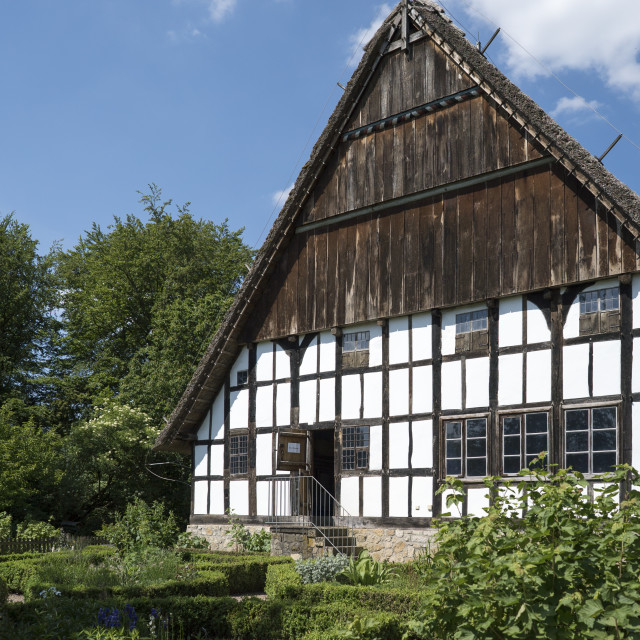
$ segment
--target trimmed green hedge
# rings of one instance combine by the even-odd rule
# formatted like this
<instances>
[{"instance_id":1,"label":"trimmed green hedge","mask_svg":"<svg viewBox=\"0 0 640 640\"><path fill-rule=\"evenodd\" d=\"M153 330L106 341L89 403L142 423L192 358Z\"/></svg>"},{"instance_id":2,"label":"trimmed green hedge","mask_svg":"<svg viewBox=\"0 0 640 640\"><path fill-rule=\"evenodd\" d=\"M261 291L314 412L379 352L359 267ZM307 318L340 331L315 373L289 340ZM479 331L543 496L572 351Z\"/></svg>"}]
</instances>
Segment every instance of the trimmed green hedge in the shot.
<instances>
[{"instance_id":1,"label":"trimmed green hedge","mask_svg":"<svg viewBox=\"0 0 640 640\"><path fill-rule=\"evenodd\" d=\"M282 564L280 565L272 565L268 567L266 576L265 587L264 589L268 596L281 599L286 598L297 598L302 592L302 584L300 576L296 571L293 564Z\"/></svg>"},{"instance_id":2,"label":"trimmed green hedge","mask_svg":"<svg viewBox=\"0 0 640 640\"><path fill-rule=\"evenodd\" d=\"M138 586L117 586L100 588L79 586L61 589L61 597L79 599L101 599L113 597L130 599L135 598L159 598L177 596L195 596L199 595L212 597L229 595L229 585L226 575L219 571L200 571L196 577L185 580L169 580L158 584ZM32 580L27 585L24 593L26 601L32 601L40 598L41 591L57 586Z\"/></svg>"},{"instance_id":3,"label":"trimmed green hedge","mask_svg":"<svg viewBox=\"0 0 640 640\"><path fill-rule=\"evenodd\" d=\"M29 558L20 560L10 560L0 564L0 577L7 585L9 591L23 593L28 583L35 575L39 559L35 558Z\"/></svg>"},{"instance_id":4,"label":"trimmed green hedge","mask_svg":"<svg viewBox=\"0 0 640 640\"><path fill-rule=\"evenodd\" d=\"M315 605L288 600L263 600L248 598L239 602L229 597L177 596L170 598L155 597L137 598L109 598L105 600L76 600L57 598L51 603L40 600L19 605L9 604L7 625L0 625L0 639L23 640L41 637L45 629L49 629L46 637L52 640L67 640L84 628L88 628L96 624L98 611L102 607L124 609L125 602L134 606L142 625L148 620L151 609L160 610L163 616L171 614L174 628L184 635L202 633L203 628L209 637L233 640L296 640L303 638L318 640L334 640L357 617L363 620L373 620L376 626L362 638L401 639L404 628L404 615L363 608L354 608L351 604L338 602ZM46 626L47 605L55 607L56 632Z\"/></svg>"}]
</instances>

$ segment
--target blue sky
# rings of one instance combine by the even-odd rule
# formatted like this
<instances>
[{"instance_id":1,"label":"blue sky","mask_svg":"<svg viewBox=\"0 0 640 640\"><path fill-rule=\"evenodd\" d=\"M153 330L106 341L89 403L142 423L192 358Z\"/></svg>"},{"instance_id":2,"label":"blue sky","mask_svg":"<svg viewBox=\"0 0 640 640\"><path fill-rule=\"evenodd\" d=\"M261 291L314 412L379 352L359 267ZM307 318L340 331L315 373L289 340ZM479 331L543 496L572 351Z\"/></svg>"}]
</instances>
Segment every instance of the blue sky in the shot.
<instances>
[{"instance_id":1,"label":"blue sky","mask_svg":"<svg viewBox=\"0 0 640 640\"><path fill-rule=\"evenodd\" d=\"M176 203L190 201L194 216L220 221L227 217L232 228L246 227L245 240L252 245L261 243L277 211L277 193L290 187L341 94L336 82L346 83L357 60L357 44L373 30L394 4L355 0L77 0L24 0L0 3L0 216L14 211L17 219L28 224L44 253L56 239L69 249L93 221L106 227L115 215L141 214L137 194L153 181ZM591 151L599 155L618 134L549 75L551 70L636 143L640 145L640 5L634 0L447 0L442 3L473 40L487 41L498 23L504 30L487 52L490 59ZM607 157L604 165L635 190L640 191L640 151L625 137ZM515 43L521 43L547 67L542 68Z\"/></svg>"}]
</instances>

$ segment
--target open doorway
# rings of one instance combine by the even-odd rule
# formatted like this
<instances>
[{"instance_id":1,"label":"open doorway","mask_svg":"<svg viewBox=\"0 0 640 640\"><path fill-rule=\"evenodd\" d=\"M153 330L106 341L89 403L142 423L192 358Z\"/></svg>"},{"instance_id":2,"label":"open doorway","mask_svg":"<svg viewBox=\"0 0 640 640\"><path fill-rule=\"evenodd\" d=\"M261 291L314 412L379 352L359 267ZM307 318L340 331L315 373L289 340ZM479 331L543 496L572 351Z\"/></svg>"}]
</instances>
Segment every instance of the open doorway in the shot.
<instances>
[{"instance_id":1,"label":"open doorway","mask_svg":"<svg viewBox=\"0 0 640 640\"><path fill-rule=\"evenodd\" d=\"M321 429L311 431L312 459L312 473L314 477L318 482L331 496L335 496L334 455L334 429ZM319 517L326 518L330 518L334 515L331 511L333 507L333 500L328 500L326 496L318 494L312 502L313 515Z\"/></svg>"}]
</instances>

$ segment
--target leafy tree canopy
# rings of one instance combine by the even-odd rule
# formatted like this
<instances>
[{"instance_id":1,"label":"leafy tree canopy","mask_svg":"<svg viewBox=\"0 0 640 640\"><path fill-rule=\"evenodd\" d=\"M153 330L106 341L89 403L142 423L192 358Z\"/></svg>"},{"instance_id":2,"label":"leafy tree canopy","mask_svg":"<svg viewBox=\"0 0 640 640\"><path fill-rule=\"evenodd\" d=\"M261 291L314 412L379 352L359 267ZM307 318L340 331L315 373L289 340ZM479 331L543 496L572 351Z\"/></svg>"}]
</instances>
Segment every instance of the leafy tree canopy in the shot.
<instances>
[{"instance_id":1,"label":"leafy tree canopy","mask_svg":"<svg viewBox=\"0 0 640 640\"><path fill-rule=\"evenodd\" d=\"M116 219L106 232L94 224L73 249L61 256L59 272L65 333L63 349L73 378L82 381L88 399L118 393L143 409L156 421L171 411L232 300L252 258L251 250L242 242L241 231L231 232L226 221L219 225L192 217L186 205L177 207L175 217L170 214L171 200L162 201L160 189L152 185L150 193L140 199L149 218L146 223L133 215Z\"/></svg>"}]
</instances>

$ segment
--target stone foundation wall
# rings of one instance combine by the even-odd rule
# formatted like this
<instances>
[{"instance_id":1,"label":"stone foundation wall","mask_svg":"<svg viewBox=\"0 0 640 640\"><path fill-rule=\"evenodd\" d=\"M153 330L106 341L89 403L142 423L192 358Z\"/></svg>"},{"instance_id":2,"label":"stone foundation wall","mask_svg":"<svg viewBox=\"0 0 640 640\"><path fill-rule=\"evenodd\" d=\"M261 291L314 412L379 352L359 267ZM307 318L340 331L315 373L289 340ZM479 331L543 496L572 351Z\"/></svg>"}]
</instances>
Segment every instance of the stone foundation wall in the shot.
<instances>
[{"instance_id":1,"label":"stone foundation wall","mask_svg":"<svg viewBox=\"0 0 640 640\"><path fill-rule=\"evenodd\" d=\"M187 525L187 531L200 537L204 537L209 542L211 550L230 551L234 550L233 540L231 536L231 525L227 524L211 524L209 525ZM254 525L246 525L247 531L252 534L258 532L266 527Z\"/></svg>"},{"instance_id":2,"label":"stone foundation wall","mask_svg":"<svg viewBox=\"0 0 640 640\"><path fill-rule=\"evenodd\" d=\"M367 549L376 560L384 560L392 562L406 562L412 560L426 547L435 536L436 530L427 528L421 529L355 528L354 533L357 548ZM321 537L316 537L313 531L295 527L280 529L277 535L272 533L271 548L271 555L289 555L295 559L315 557L324 554L324 545ZM232 550L231 526L227 524L213 524L209 525L188 525L187 531L207 539L212 550ZM247 530L252 534L264 528L257 525L246 525Z\"/></svg>"},{"instance_id":3,"label":"stone foundation wall","mask_svg":"<svg viewBox=\"0 0 640 640\"><path fill-rule=\"evenodd\" d=\"M419 553L425 549L434 538L437 530L428 528L420 529L361 528L354 530L357 546L363 549L367 549L375 560L384 560L392 562L407 562L417 557Z\"/></svg>"}]
</instances>

